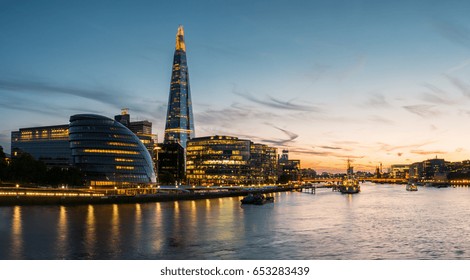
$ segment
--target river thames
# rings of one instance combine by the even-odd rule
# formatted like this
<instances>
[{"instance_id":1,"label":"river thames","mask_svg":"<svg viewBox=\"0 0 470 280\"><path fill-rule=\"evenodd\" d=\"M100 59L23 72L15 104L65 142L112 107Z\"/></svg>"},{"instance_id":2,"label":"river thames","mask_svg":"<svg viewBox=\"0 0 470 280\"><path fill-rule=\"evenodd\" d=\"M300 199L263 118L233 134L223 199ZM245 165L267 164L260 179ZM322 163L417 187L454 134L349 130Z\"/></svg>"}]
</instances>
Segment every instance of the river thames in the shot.
<instances>
[{"instance_id":1,"label":"river thames","mask_svg":"<svg viewBox=\"0 0 470 280\"><path fill-rule=\"evenodd\" d=\"M361 185L361 194L345 195L327 189L317 190L316 194L293 192L275 193L275 202L263 205L240 205L240 197L171 202L132 204L63 206L16 206L0 207L0 259L203 259L216 260L239 259L319 260L356 259L470 259L470 188L464 187L438 189L421 187L418 192L407 192L404 185L378 185L367 183Z\"/></svg>"}]
</instances>

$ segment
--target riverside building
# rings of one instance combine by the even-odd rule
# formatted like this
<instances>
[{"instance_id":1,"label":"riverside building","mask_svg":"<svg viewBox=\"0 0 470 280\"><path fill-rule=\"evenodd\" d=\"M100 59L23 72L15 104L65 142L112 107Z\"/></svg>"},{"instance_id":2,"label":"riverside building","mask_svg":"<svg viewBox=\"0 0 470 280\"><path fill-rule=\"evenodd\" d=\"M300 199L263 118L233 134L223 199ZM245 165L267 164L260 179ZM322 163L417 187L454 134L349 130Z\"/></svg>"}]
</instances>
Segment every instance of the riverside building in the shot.
<instances>
[{"instance_id":1,"label":"riverside building","mask_svg":"<svg viewBox=\"0 0 470 280\"><path fill-rule=\"evenodd\" d=\"M248 140L238 139L237 137L225 136L211 136L189 139L186 152L186 177L189 183L193 185L226 185L259 184L269 183L275 178L276 162L276 149L260 144L255 144Z\"/></svg>"},{"instance_id":2,"label":"riverside building","mask_svg":"<svg viewBox=\"0 0 470 280\"><path fill-rule=\"evenodd\" d=\"M112 186L127 187L133 187L143 184L152 184L156 183L156 177L154 172L153 163L151 156L147 149L135 134L119 122L102 116L90 114L75 115L70 117L70 126L69 130L70 146L72 157L72 164L84 172L86 182L93 187L108 187Z\"/></svg>"},{"instance_id":3,"label":"riverside building","mask_svg":"<svg viewBox=\"0 0 470 280\"><path fill-rule=\"evenodd\" d=\"M59 125L38 127L22 128L11 133L11 155L13 159L23 153L27 153L37 160L43 161L48 167L60 167L65 168L70 166L71 162L71 154L69 144L69 124Z\"/></svg>"},{"instance_id":4,"label":"riverside building","mask_svg":"<svg viewBox=\"0 0 470 280\"><path fill-rule=\"evenodd\" d=\"M141 141L147 149L152 156L153 157L156 146L157 140L157 135L152 133L152 122L147 120L139 121L131 121L128 107L121 110L121 114L114 117L114 119L122 124L126 127L130 129Z\"/></svg>"}]
</instances>

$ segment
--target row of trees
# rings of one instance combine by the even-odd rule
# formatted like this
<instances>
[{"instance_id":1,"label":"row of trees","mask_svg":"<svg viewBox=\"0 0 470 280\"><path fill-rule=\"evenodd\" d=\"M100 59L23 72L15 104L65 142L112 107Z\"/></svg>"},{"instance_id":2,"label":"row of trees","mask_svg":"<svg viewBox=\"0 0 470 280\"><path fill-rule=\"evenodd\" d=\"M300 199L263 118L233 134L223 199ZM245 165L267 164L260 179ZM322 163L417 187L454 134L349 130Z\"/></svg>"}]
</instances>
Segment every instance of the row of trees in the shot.
<instances>
[{"instance_id":1,"label":"row of trees","mask_svg":"<svg viewBox=\"0 0 470 280\"><path fill-rule=\"evenodd\" d=\"M67 185L74 186L84 186L83 175L77 168L61 168L57 167L49 168L42 162L34 159L31 155L24 153L14 158L8 163L2 146L0 146L0 182L23 183L29 183L53 186Z\"/></svg>"}]
</instances>

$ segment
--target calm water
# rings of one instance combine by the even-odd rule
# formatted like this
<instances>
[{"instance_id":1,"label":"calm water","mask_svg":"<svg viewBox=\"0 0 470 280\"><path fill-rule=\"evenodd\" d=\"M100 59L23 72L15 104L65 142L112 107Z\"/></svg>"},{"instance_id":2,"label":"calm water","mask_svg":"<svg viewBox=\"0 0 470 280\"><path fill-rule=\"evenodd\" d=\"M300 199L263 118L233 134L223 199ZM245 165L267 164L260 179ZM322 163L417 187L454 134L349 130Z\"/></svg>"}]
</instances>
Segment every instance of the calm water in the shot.
<instances>
[{"instance_id":1,"label":"calm water","mask_svg":"<svg viewBox=\"0 0 470 280\"><path fill-rule=\"evenodd\" d=\"M355 195L344 195L328 190L318 191L316 195L305 193L275 193L276 203L259 206L253 205L240 206L239 197L191 201L117 205L51 206L30 206L0 207L0 259L470 259L470 187L439 189L421 187L418 192L407 192L404 185L376 185L362 184L362 193Z\"/></svg>"}]
</instances>

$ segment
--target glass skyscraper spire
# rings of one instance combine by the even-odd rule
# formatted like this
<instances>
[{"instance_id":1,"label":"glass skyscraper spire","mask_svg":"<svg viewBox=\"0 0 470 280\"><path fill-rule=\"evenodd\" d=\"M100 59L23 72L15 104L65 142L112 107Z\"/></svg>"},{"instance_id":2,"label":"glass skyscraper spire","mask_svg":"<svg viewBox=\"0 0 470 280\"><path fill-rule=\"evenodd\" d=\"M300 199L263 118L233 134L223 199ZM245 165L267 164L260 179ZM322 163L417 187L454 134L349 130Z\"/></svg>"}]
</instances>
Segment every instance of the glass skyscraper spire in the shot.
<instances>
[{"instance_id":1,"label":"glass skyscraper spire","mask_svg":"<svg viewBox=\"0 0 470 280\"><path fill-rule=\"evenodd\" d=\"M194 123L192 109L188 69L186 57L186 49L184 39L184 33L183 26L179 25L176 37L176 44L173 62L170 90L167 113L164 139L164 143L178 142L185 148L188 139L195 137Z\"/></svg>"}]
</instances>

